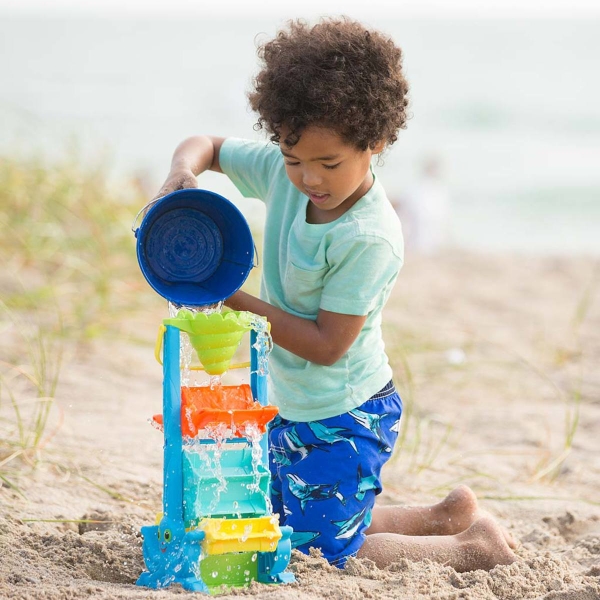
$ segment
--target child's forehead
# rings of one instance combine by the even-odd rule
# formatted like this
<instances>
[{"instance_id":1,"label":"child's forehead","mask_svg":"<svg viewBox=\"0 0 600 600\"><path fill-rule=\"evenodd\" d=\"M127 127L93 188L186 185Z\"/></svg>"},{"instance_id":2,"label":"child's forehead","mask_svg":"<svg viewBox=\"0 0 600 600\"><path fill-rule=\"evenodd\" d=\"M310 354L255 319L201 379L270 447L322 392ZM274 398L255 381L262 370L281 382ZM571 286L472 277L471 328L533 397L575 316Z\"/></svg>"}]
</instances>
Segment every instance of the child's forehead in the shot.
<instances>
[{"instance_id":1,"label":"child's forehead","mask_svg":"<svg viewBox=\"0 0 600 600\"><path fill-rule=\"evenodd\" d=\"M356 148L344 140L341 135L331 128L327 128L314 125L310 125L303 129L300 133L296 135L297 142L293 144L288 144L286 140L290 134L290 130L283 127L281 131L280 146L281 152L285 155L295 155L304 154L309 155L312 160L324 160L336 158L345 153L351 152L355 152Z\"/></svg>"}]
</instances>

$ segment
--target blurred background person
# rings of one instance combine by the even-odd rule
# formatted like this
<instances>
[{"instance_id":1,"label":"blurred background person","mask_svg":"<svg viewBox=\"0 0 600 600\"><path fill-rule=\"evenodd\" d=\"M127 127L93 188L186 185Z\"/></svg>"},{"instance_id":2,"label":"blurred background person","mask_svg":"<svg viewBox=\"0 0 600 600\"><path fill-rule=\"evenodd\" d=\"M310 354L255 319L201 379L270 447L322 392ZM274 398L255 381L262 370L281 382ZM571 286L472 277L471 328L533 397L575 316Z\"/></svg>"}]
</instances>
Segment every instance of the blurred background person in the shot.
<instances>
[{"instance_id":1,"label":"blurred background person","mask_svg":"<svg viewBox=\"0 0 600 600\"><path fill-rule=\"evenodd\" d=\"M443 179L441 160L438 156L433 155L423 158L418 176L413 184L408 186L405 192L392 202L402 222L407 248L412 251L425 254L435 253L449 241L450 193Z\"/></svg>"}]
</instances>

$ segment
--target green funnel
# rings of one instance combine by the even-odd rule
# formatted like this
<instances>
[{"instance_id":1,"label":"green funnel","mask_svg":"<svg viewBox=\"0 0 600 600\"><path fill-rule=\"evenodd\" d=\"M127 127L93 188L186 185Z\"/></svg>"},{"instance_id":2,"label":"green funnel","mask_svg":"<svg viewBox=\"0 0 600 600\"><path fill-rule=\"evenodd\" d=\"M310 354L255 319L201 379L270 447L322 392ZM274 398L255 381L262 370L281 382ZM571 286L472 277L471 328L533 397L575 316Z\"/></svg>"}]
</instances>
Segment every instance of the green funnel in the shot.
<instances>
[{"instance_id":1,"label":"green funnel","mask_svg":"<svg viewBox=\"0 0 600 600\"><path fill-rule=\"evenodd\" d=\"M206 372L211 375L220 375L226 371L240 343L244 333L252 329L252 313L231 311L226 313L195 313L184 309L179 311L176 317L164 320L164 324L173 326L188 334L191 344L197 353L198 357Z\"/></svg>"}]
</instances>

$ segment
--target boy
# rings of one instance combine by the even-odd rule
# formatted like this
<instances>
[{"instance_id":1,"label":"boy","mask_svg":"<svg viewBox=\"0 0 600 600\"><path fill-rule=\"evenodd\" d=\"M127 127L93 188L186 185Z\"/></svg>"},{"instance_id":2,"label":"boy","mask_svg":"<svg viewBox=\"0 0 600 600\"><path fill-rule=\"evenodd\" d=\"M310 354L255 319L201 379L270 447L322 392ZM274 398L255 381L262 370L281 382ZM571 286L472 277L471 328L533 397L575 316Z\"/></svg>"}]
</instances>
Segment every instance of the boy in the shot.
<instances>
[{"instance_id":1,"label":"boy","mask_svg":"<svg viewBox=\"0 0 600 600\"><path fill-rule=\"evenodd\" d=\"M398 130L405 127L408 86L401 69L401 52L389 38L348 19L325 19L313 27L295 21L259 50L264 63L249 96L251 106L259 115L257 127L266 129L273 144L197 135L184 141L175 151L170 173L158 196L186 187L197 187L196 176L209 169L227 174L244 196L262 199L267 207L260 300L241 290L225 301L229 307L267 316L275 346L270 359L270 400L281 410L270 431L273 509L294 531L293 542L302 552L317 546L329 562L342 568L349 556L368 557L381 568L403 557L441 561L463 571L510 563L516 558L509 546L512 541L493 520L480 514L473 492L462 486L433 507L375 507L375 496L381 491L380 472L396 441L402 405L394 386L381 334L381 313L403 262L402 231L396 215L371 167L372 158L396 141Z\"/></svg>"}]
</instances>

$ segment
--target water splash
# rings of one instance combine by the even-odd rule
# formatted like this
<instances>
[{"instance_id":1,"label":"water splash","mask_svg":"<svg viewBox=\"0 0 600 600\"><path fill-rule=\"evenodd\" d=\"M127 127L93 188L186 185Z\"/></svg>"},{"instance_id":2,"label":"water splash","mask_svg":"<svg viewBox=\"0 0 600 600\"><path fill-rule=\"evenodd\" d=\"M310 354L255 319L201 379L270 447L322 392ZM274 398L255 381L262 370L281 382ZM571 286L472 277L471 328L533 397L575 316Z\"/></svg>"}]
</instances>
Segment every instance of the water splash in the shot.
<instances>
[{"instance_id":1,"label":"water splash","mask_svg":"<svg viewBox=\"0 0 600 600\"><path fill-rule=\"evenodd\" d=\"M190 387L191 369L191 365L194 353L194 350L187 333L181 331L180 336L180 354L181 376L181 387ZM224 303L221 301L214 304L202 306L192 306L178 305L168 301L169 318L174 318L178 317L182 311L190 313L194 315L199 313L210 314L222 312ZM222 385L220 376L211 376L210 381L211 390L216 386Z\"/></svg>"},{"instance_id":2,"label":"water splash","mask_svg":"<svg viewBox=\"0 0 600 600\"><path fill-rule=\"evenodd\" d=\"M201 468L193 467L196 480L200 480L206 471L210 472L216 481L212 486L212 498L209 506L204 506L203 500L207 498L201 494L196 494L194 505L194 514L209 516L215 511L220 501L221 494L227 490L227 481L223 473L221 459L226 441L229 437L229 433L225 424L221 424L214 426L207 426L205 430L206 436L215 442L213 443L201 443L188 438L188 442L182 450L187 453L195 453L199 455Z\"/></svg>"},{"instance_id":3,"label":"water splash","mask_svg":"<svg viewBox=\"0 0 600 600\"><path fill-rule=\"evenodd\" d=\"M210 444L212 452L212 463L209 467L212 471L217 482L215 486L213 498L208 508L208 515L212 514L215 509L219 505L221 494L227 490L227 482L222 469L221 458L225 443L229 436L227 425L222 423L212 426L207 426L205 430L207 436L216 443Z\"/></svg>"},{"instance_id":4,"label":"water splash","mask_svg":"<svg viewBox=\"0 0 600 600\"><path fill-rule=\"evenodd\" d=\"M251 526L250 524L245 526L244 530L239 540L242 543L246 542L252 532L252 524Z\"/></svg>"},{"instance_id":5,"label":"water splash","mask_svg":"<svg viewBox=\"0 0 600 600\"><path fill-rule=\"evenodd\" d=\"M248 324L256 333L256 340L252 347L257 353L257 373L262 376L268 375L268 356L272 350L273 344L271 335L269 331L269 325L266 318L249 312L244 312L239 316L244 318Z\"/></svg>"},{"instance_id":6,"label":"water splash","mask_svg":"<svg viewBox=\"0 0 600 600\"><path fill-rule=\"evenodd\" d=\"M148 418L147 420L153 428L157 429L157 430L162 432L164 429L163 424L161 423L159 423L152 418Z\"/></svg>"},{"instance_id":7,"label":"water splash","mask_svg":"<svg viewBox=\"0 0 600 600\"><path fill-rule=\"evenodd\" d=\"M180 351L181 387L189 387L190 383L190 376L191 374L190 369L192 361L193 352L193 348L188 335L182 332L180 334Z\"/></svg>"},{"instance_id":8,"label":"water splash","mask_svg":"<svg viewBox=\"0 0 600 600\"><path fill-rule=\"evenodd\" d=\"M227 491L227 481L222 469L222 455L226 441L235 435L235 427L230 424L221 423L205 427L203 431L198 433L205 440L210 439L215 443L198 443L188 438L184 451L199 453L202 465L213 475L215 482L212 488L212 499L208 507L202 505L202 494L196 496L194 509L197 514L210 516L218 507L223 493ZM246 423L240 432L251 447L252 480L247 487L250 493L259 493L264 499L268 512L272 513L272 506L269 495L261 489L261 482L265 474L261 471L263 454L261 442L263 435L256 423ZM262 376L268 375L268 358L273 346L267 319L247 311L241 311L238 318L257 333L252 349L256 351L257 361L257 373ZM180 356L182 371L181 379L182 387L189 386L192 355L194 351L188 335L183 332L180 345ZM180 315L183 310L196 314L200 312L210 314L222 311L223 302L211 306L195 307L179 306L169 303L169 313L172 319ZM211 375L209 383L211 389L221 385L221 375ZM237 501L234 506L234 515L241 518ZM187 411L183 418L191 419L191 414ZM244 532L243 537L247 537L248 533Z\"/></svg>"},{"instance_id":9,"label":"water splash","mask_svg":"<svg viewBox=\"0 0 600 600\"><path fill-rule=\"evenodd\" d=\"M184 417L186 421L189 430L192 431L194 430L194 426L192 418L192 412L190 407L188 406L189 407L185 407L184 413ZM191 439L191 438L186 437L186 440Z\"/></svg>"},{"instance_id":10,"label":"water splash","mask_svg":"<svg viewBox=\"0 0 600 600\"><path fill-rule=\"evenodd\" d=\"M248 486L249 491L253 493L257 492L261 494L265 501L267 509L267 513L272 513L272 505L269 495L262 490L260 486L262 474L259 468L263 463L262 459L263 451L261 442L263 434L255 423L247 423L245 429L245 436L251 447L252 477L252 482Z\"/></svg>"},{"instance_id":11,"label":"water splash","mask_svg":"<svg viewBox=\"0 0 600 600\"><path fill-rule=\"evenodd\" d=\"M239 504L237 501L233 501L232 506L233 514L234 514L236 518L241 519L242 517L239 506Z\"/></svg>"},{"instance_id":12,"label":"water splash","mask_svg":"<svg viewBox=\"0 0 600 600\"><path fill-rule=\"evenodd\" d=\"M202 313L211 314L217 312L222 312L222 308L225 302L221 301L214 304L199 306L195 306L179 305L169 302L168 303L169 315L172 319L176 317L180 310L185 310L190 312L194 314L202 312Z\"/></svg>"},{"instance_id":13,"label":"water splash","mask_svg":"<svg viewBox=\"0 0 600 600\"><path fill-rule=\"evenodd\" d=\"M190 384L190 368L192 360L193 348L187 334L180 332L180 351L181 385L187 388ZM198 310L197 307L181 307L170 302L168 303L169 315L172 318L176 317L180 310L184 308L195 314Z\"/></svg>"}]
</instances>

